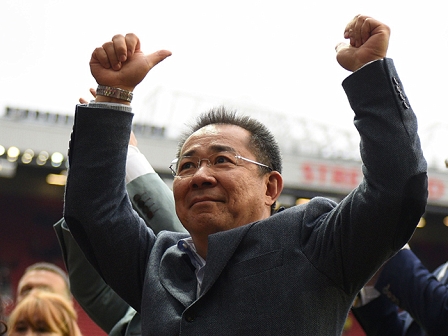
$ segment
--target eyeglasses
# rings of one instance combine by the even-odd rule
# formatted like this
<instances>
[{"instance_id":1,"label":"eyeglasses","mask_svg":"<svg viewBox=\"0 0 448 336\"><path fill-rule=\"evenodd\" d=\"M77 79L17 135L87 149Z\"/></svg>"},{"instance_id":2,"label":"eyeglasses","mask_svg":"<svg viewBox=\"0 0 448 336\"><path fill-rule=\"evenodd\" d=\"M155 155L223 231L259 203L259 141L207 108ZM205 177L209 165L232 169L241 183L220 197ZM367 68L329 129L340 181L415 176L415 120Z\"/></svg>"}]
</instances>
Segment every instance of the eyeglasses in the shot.
<instances>
[{"instance_id":1,"label":"eyeglasses","mask_svg":"<svg viewBox=\"0 0 448 336\"><path fill-rule=\"evenodd\" d=\"M211 168L217 171L223 171L232 169L235 167L240 165L238 160L241 160L258 165L272 171L273 169L266 165L238 155L234 152L226 151L223 151L212 154L207 158L200 158L196 156L182 156L173 160L169 167L174 177L186 177L194 175L201 165L201 161L207 161L207 167Z\"/></svg>"}]
</instances>

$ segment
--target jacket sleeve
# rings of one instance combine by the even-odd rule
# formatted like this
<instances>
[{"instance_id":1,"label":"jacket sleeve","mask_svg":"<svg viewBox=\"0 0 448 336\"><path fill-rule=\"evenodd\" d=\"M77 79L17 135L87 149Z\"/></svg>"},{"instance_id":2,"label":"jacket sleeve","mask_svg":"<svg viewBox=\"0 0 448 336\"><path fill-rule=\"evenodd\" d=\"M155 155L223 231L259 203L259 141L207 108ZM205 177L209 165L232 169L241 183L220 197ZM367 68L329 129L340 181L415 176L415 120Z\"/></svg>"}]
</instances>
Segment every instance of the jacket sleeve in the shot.
<instances>
[{"instance_id":1,"label":"jacket sleeve","mask_svg":"<svg viewBox=\"0 0 448 336\"><path fill-rule=\"evenodd\" d=\"M73 129L71 136L68 155L70 164L65 193L64 216L71 233L89 262L110 287L134 309L140 312L143 283L146 273L146 267L149 254L155 242L155 235L133 208L127 193L125 181L126 158L133 117L133 113L105 108L94 108L78 104L75 114ZM133 279L132 285L129 284L129 279Z\"/></svg>"},{"instance_id":2,"label":"jacket sleeve","mask_svg":"<svg viewBox=\"0 0 448 336\"><path fill-rule=\"evenodd\" d=\"M135 311L122 299L107 285L87 260L72 236L64 220L62 218L54 227L61 247L64 260L69 275L72 293L77 301L92 320L106 332L111 333L112 327L115 333L124 328L134 317ZM157 233L162 230L181 231L185 230L175 214L173 194L164 181L155 173L150 173L139 177L127 184L127 190L134 207L147 224Z\"/></svg>"},{"instance_id":3,"label":"jacket sleeve","mask_svg":"<svg viewBox=\"0 0 448 336\"><path fill-rule=\"evenodd\" d=\"M126 313L130 307L127 303L118 296L103 280L87 260L70 233L63 218L54 225L54 226L61 248L65 265L70 279L70 289L74 297L83 309L96 324L108 334L111 330Z\"/></svg>"},{"instance_id":4,"label":"jacket sleeve","mask_svg":"<svg viewBox=\"0 0 448 336\"><path fill-rule=\"evenodd\" d=\"M448 289L446 283L439 281L435 275L429 272L411 250L403 249L385 265L376 283L375 287L392 301L408 312L417 323L430 335L448 335Z\"/></svg>"},{"instance_id":5,"label":"jacket sleeve","mask_svg":"<svg viewBox=\"0 0 448 336\"><path fill-rule=\"evenodd\" d=\"M313 260L316 266L343 289L347 293L358 293L364 284L386 260L393 256L411 237L425 209L427 200L427 165L423 155L417 130L417 120L405 93L392 60L388 58L372 62L353 73L343 81L343 86L354 114L354 123L360 135L360 153L362 161L363 180L357 187L330 211L312 200L305 221L313 223L303 228L302 236L308 239L303 245L309 260Z\"/></svg>"},{"instance_id":6,"label":"jacket sleeve","mask_svg":"<svg viewBox=\"0 0 448 336\"><path fill-rule=\"evenodd\" d=\"M157 173L148 173L137 178L127 184L127 190L131 201L134 208L140 216L156 234L163 230L179 232L186 232L179 220L176 214L175 210L173 194L170 189Z\"/></svg>"}]
</instances>

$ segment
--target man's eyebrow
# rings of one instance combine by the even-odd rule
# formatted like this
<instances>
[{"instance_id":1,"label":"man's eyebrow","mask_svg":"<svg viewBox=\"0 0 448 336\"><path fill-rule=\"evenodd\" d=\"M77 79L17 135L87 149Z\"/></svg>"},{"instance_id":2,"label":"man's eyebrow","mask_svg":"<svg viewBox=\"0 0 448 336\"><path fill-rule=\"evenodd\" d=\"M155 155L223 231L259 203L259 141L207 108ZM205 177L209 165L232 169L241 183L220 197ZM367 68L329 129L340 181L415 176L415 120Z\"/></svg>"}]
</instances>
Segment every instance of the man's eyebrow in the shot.
<instances>
[{"instance_id":1,"label":"man's eyebrow","mask_svg":"<svg viewBox=\"0 0 448 336\"><path fill-rule=\"evenodd\" d=\"M236 151L233 147L224 145L213 145L209 147L208 150L214 153L226 151L236 152ZM181 155L182 157L185 156L195 156L195 155L197 152L196 148L186 152Z\"/></svg>"}]
</instances>

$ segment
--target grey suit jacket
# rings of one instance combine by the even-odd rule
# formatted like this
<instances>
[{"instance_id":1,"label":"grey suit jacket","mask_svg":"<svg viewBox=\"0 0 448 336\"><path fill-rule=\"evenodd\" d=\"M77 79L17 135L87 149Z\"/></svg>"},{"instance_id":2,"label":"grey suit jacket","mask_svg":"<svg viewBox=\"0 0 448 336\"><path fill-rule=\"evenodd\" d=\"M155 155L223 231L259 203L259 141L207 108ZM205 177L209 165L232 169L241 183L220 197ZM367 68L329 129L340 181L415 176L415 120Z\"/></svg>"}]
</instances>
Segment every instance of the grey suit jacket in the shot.
<instances>
[{"instance_id":1,"label":"grey suit jacket","mask_svg":"<svg viewBox=\"0 0 448 336\"><path fill-rule=\"evenodd\" d=\"M93 321L111 336L134 335L141 335L141 316L113 291L104 281L87 260L72 236L63 218L54 225L54 227L61 246L64 261L69 274L71 291L77 301ZM186 232L175 214L174 203L172 192L157 174L145 174L127 184L127 190L131 201L134 208L156 234L163 230Z\"/></svg>"},{"instance_id":2,"label":"grey suit jacket","mask_svg":"<svg viewBox=\"0 0 448 336\"><path fill-rule=\"evenodd\" d=\"M425 209L427 194L426 162L421 151L416 121L391 59L384 59L369 64L347 77L343 85L355 115L355 125L360 133L364 180L339 205L325 198L315 198L307 204L290 208L263 220L209 236L208 251L201 292L196 296L196 273L187 255L179 250L177 243L186 234L163 232L156 236L132 210L129 204L124 184L124 162L132 119L131 113L98 108L93 114L87 106L77 106L69 153L70 167L66 189L65 218L73 235L92 264L115 290L142 315L142 335L340 335L348 312L357 293L383 262L392 256L408 241ZM97 147L87 150L95 141ZM94 161L94 165L84 164Z\"/></svg>"}]
</instances>

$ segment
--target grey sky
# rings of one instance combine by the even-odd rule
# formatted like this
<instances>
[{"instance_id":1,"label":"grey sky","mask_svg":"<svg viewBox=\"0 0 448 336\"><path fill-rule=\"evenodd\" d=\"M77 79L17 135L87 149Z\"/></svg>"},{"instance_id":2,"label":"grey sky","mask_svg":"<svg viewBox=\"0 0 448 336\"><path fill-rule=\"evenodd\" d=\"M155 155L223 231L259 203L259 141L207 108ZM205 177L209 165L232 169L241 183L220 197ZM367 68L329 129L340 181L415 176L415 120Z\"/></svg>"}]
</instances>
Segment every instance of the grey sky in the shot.
<instances>
[{"instance_id":1,"label":"grey sky","mask_svg":"<svg viewBox=\"0 0 448 336\"><path fill-rule=\"evenodd\" d=\"M149 92L159 87L165 90L232 100L298 117L306 117L336 127L353 131L352 114L340 83L350 73L340 68L335 59L334 45L343 40L343 30L347 22L357 13L370 15L388 24L393 29L388 56L393 58L411 103L419 119L421 135L427 156L442 163L448 152L440 135L448 130L448 113L445 101L448 86L445 82L447 75L448 28L443 3L439 1L412 2L403 0L389 1L295 1L234 0L222 1L199 0L147 1L82 1L71 2L59 0L3 0L0 24L0 38L2 44L0 86L0 112L7 106L34 109L70 115L78 98L82 96L88 98L88 87L97 87L89 72L88 63L92 50L118 33L134 32L141 38L143 51L149 53L161 48L173 51L173 55L155 68L135 91L136 121L160 117L144 111L145 100Z\"/></svg>"}]
</instances>

